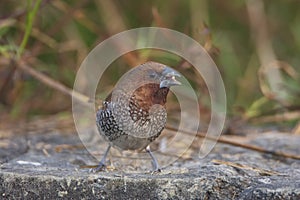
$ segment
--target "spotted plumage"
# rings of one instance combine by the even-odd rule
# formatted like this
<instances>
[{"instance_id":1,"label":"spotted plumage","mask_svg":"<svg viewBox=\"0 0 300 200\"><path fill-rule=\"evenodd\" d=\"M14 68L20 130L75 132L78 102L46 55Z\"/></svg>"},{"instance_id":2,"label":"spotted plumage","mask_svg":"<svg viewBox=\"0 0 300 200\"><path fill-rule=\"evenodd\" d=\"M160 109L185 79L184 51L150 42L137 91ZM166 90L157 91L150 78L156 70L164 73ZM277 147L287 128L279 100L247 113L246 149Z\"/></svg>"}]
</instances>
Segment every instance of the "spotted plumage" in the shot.
<instances>
[{"instance_id":1,"label":"spotted plumage","mask_svg":"<svg viewBox=\"0 0 300 200\"><path fill-rule=\"evenodd\" d=\"M153 62L149 62L134 68L125 74L118 82L113 90L104 101L102 107L97 111L96 120L99 132L109 144L109 146L103 158L100 162L98 169L100 169L104 167L106 156L111 146L115 147L122 150L141 150L145 149L149 153L153 160L154 166L154 170L159 170L159 166L148 145L160 135L164 128L167 120L166 103L167 95L171 86L181 84L175 78L176 76L180 76L178 72L162 64Z\"/></svg>"}]
</instances>

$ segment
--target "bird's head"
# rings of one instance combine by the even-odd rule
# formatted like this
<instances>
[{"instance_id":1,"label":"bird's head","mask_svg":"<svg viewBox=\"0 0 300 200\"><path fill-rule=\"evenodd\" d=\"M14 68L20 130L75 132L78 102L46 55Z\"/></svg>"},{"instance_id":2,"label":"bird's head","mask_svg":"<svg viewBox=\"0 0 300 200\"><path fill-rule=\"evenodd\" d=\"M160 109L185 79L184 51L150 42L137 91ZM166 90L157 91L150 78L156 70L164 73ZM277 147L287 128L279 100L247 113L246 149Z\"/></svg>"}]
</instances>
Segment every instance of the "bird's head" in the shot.
<instances>
[{"instance_id":1,"label":"bird's head","mask_svg":"<svg viewBox=\"0 0 300 200\"><path fill-rule=\"evenodd\" d=\"M182 85L176 78L181 77L180 73L173 69L163 64L155 62L147 62L132 69L123 75L116 85L115 91L119 91L119 89L123 93L129 94L129 95L137 92L145 94L151 94L151 92L163 91L167 91L171 86ZM167 92L166 94L163 96L166 96Z\"/></svg>"},{"instance_id":2,"label":"bird's head","mask_svg":"<svg viewBox=\"0 0 300 200\"><path fill-rule=\"evenodd\" d=\"M173 69L165 65L159 63L153 62L148 62L144 64L143 64L138 67L141 71L140 75L139 77L145 81L152 83L159 84L159 88L169 88L172 86L181 85L181 84L177 79L176 81L176 77L181 77L180 73Z\"/></svg>"},{"instance_id":3,"label":"bird's head","mask_svg":"<svg viewBox=\"0 0 300 200\"><path fill-rule=\"evenodd\" d=\"M159 63L153 62L148 62L146 63L141 65L134 69L139 70L140 68L141 72L139 77L143 80L140 82L144 82L142 86L138 88L135 92L135 94L146 97L151 100L150 105L154 104L158 104L163 105L166 103L166 98L168 93L171 86L181 85L181 84L177 79L176 81L176 77L181 77L181 75L175 70L165 65Z\"/></svg>"},{"instance_id":4,"label":"bird's head","mask_svg":"<svg viewBox=\"0 0 300 200\"><path fill-rule=\"evenodd\" d=\"M111 94L107 97L106 101L110 101L115 102L123 101L124 106L128 104L132 101L144 110L148 110L154 105L160 105L164 106L166 102L168 93L171 86L182 85L176 78L181 76L177 71L163 64L154 62L147 62L136 67L130 70L123 75L117 83Z\"/></svg>"}]
</instances>

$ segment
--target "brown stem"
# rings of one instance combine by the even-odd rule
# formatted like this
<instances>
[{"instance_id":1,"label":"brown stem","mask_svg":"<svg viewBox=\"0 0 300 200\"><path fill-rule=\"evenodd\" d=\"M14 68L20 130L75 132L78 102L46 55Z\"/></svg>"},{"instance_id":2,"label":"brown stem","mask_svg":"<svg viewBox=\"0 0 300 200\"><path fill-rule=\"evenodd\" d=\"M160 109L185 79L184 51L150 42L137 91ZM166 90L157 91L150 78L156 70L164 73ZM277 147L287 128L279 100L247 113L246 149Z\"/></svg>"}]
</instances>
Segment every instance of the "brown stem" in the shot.
<instances>
[{"instance_id":1,"label":"brown stem","mask_svg":"<svg viewBox=\"0 0 300 200\"><path fill-rule=\"evenodd\" d=\"M0 89L0 98L1 96L0 100L3 104L7 104L5 97L6 97L7 89L10 87L8 86L10 81L12 81L12 79L16 69L16 63L14 59L11 59L8 68L9 66L9 72L3 83L2 87Z\"/></svg>"},{"instance_id":2,"label":"brown stem","mask_svg":"<svg viewBox=\"0 0 300 200\"><path fill-rule=\"evenodd\" d=\"M240 147L242 148L251 150L259 152L273 155L282 157L295 159L300 160L300 156L282 152L268 150L254 145L246 144L241 143L227 139L223 138L225 137L216 138L218 137L209 136L203 133L199 132L197 132L196 137L210 139L208 140L218 141L219 143L228 144L234 146ZM177 131L190 135L194 135L193 133L188 131L182 130L176 130L178 129L167 124L166 128L173 131Z\"/></svg>"},{"instance_id":3,"label":"brown stem","mask_svg":"<svg viewBox=\"0 0 300 200\"><path fill-rule=\"evenodd\" d=\"M42 73L34 69L23 63L18 63L17 66L20 69L29 74L46 85L63 93L73 97L80 102L87 104L91 103L91 99L88 97L82 94L71 89L57 81L54 80Z\"/></svg>"}]
</instances>

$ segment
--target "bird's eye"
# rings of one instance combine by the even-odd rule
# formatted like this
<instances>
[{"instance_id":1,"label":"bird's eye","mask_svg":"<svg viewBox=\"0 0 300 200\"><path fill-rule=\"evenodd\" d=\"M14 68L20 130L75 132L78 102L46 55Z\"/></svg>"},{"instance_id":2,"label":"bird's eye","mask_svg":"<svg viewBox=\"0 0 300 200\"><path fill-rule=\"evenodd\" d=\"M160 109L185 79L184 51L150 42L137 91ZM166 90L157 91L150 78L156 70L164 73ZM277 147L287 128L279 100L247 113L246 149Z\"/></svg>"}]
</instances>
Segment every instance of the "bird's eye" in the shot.
<instances>
[{"instance_id":1,"label":"bird's eye","mask_svg":"<svg viewBox=\"0 0 300 200\"><path fill-rule=\"evenodd\" d=\"M150 79L151 78L155 78L156 77L156 73L152 72L150 73L149 74Z\"/></svg>"}]
</instances>

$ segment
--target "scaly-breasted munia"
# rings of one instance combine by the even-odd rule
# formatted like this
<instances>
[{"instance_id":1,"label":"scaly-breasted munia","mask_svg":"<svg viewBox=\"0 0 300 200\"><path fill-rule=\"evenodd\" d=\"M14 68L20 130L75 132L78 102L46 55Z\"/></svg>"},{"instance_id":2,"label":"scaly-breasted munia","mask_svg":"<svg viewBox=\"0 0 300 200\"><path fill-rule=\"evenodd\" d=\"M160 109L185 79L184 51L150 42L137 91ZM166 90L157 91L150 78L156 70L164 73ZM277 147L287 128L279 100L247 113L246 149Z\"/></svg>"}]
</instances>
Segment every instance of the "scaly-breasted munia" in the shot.
<instances>
[{"instance_id":1,"label":"scaly-breasted munia","mask_svg":"<svg viewBox=\"0 0 300 200\"><path fill-rule=\"evenodd\" d=\"M173 69L162 64L154 62L147 62L132 69L122 76L112 91L104 101L102 107L97 112L96 117L96 121L99 133L109 144L109 145L105 153L96 170L96 171L102 169L105 165L106 158L111 146L115 147L122 150L146 150L152 158L154 171L160 171L160 168L156 159L150 150L149 144L155 140L161 133L165 127L167 119L166 104L167 95L171 86L180 85L181 83L174 78L181 77L179 73Z\"/></svg>"}]
</instances>

